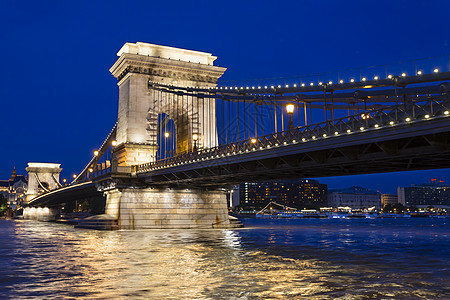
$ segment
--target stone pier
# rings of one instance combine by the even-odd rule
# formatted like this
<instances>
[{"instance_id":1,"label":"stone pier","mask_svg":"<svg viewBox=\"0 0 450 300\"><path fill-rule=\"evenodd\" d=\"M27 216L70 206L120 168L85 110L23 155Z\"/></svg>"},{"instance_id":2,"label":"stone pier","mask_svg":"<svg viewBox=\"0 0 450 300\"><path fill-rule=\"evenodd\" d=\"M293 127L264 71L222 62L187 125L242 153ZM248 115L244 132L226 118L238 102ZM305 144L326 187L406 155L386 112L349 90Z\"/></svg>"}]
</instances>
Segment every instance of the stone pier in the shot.
<instances>
[{"instance_id":1,"label":"stone pier","mask_svg":"<svg viewBox=\"0 0 450 300\"><path fill-rule=\"evenodd\" d=\"M148 188L140 189L126 188L124 189L115 189L104 192L107 196L106 209L106 214L112 219L118 219L119 229L159 229L182 228L229 228L230 224L227 207L226 194L222 191L214 191L183 189L164 189Z\"/></svg>"},{"instance_id":2,"label":"stone pier","mask_svg":"<svg viewBox=\"0 0 450 300\"><path fill-rule=\"evenodd\" d=\"M23 211L23 218L25 219L29 219L43 221L54 221L59 215L59 210L54 208L40 207L25 207Z\"/></svg>"},{"instance_id":3,"label":"stone pier","mask_svg":"<svg viewBox=\"0 0 450 300\"><path fill-rule=\"evenodd\" d=\"M181 86L215 87L218 79L227 69L212 65L217 57L209 53L138 42L125 44L117 54L119 58L109 70L117 78L119 89L119 103L116 139L118 144L113 151L118 170L131 170L132 165L153 162L157 159L157 154L162 152L162 135L165 131L166 122L173 122L174 129L170 134L174 141L173 149L166 149L174 155L194 150L194 135L198 137L195 141L196 149L217 147L218 141L215 99L190 95L181 95L162 92L153 84ZM106 191L106 215L102 219L118 220L118 227L122 229L169 228L229 228L230 224L225 193L220 191L181 189L137 188L114 188Z\"/></svg>"}]
</instances>

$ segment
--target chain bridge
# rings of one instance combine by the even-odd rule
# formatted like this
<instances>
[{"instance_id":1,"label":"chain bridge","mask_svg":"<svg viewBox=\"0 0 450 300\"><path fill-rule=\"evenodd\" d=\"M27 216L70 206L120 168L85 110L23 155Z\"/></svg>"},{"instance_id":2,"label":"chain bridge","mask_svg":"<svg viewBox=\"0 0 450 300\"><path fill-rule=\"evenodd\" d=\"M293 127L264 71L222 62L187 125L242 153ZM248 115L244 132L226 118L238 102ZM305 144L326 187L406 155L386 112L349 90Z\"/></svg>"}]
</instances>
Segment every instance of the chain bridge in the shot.
<instances>
[{"instance_id":1,"label":"chain bridge","mask_svg":"<svg viewBox=\"0 0 450 300\"><path fill-rule=\"evenodd\" d=\"M398 65L387 65L293 78L248 81L244 84L235 82L218 84L225 68L214 65L215 58L212 54L138 42L125 44L118 53L118 59L109 71L118 79L119 92L118 119L111 131L91 159L70 184L57 185L29 198L24 217L35 218L45 210L49 218L57 214L58 209L69 202L89 198L106 198L105 214L96 218L117 221L118 228L225 228L231 226L228 216L226 193L235 183L290 178L308 178L443 168L450 167L450 80L449 56L409 62Z\"/></svg>"}]
</instances>

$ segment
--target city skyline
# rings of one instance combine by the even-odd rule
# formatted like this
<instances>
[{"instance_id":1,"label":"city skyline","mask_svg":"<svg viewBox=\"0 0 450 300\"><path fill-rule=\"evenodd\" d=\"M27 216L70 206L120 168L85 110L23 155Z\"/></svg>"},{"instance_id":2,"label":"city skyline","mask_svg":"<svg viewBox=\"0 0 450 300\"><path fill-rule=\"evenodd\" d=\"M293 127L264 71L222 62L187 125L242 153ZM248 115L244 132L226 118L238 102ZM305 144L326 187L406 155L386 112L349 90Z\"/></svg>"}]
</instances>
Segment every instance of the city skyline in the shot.
<instances>
[{"instance_id":1,"label":"city skyline","mask_svg":"<svg viewBox=\"0 0 450 300\"><path fill-rule=\"evenodd\" d=\"M222 5L209 3L189 4L179 3L173 9L160 4L144 5L137 11L132 6L124 8L117 2L110 2L108 6L97 4L39 4L31 2L24 5L2 3L2 26L9 29L5 34L5 46L0 51L4 59L5 71L0 75L3 85L3 108L0 120L8 147L2 147L1 153L4 158L0 164L1 179L8 179L14 165L22 175L28 162L53 162L62 164L62 177L67 178L80 171L106 136L117 119L118 90L114 77L107 72L116 58L116 53L124 43L140 41L208 52L218 57L218 65L228 68L223 77L223 81L259 78L293 76L402 61L450 53L446 32L445 11L450 5L444 1L435 1L432 5L409 1L383 2L377 7L351 0L344 9L332 1L304 4L286 0L273 7L270 2L250 2L232 2ZM394 192L397 186L408 186L412 183L420 184L434 177L448 179L449 169L317 179L331 187L358 185L384 192ZM183 18L188 25L184 28L170 22L171 18ZM237 15L240 22L216 22L231 15ZM109 20L113 17L121 20L120 25L113 27ZM339 7L339 16L333 13ZM152 22L165 25L152 26ZM272 22L261 22L268 19Z\"/></svg>"}]
</instances>

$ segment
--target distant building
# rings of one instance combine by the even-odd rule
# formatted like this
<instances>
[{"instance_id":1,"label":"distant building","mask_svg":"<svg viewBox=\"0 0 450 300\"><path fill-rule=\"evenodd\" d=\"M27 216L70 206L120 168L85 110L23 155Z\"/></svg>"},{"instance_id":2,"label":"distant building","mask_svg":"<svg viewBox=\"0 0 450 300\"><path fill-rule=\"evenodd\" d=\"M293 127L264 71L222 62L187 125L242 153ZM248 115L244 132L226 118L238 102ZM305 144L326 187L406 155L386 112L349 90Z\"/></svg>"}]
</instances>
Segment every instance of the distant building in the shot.
<instances>
[{"instance_id":1,"label":"distant building","mask_svg":"<svg viewBox=\"0 0 450 300\"><path fill-rule=\"evenodd\" d=\"M426 184L417 185L413 185L409 187L398 187L399 202L403 203L405 206L428 207L426 206L442 207L446 207L450 206L450 185L445 184L443 180L432 179L430 183Z\"/></svg>"},{"instance_id":2,"label":"distant building","mask_svg":"<svg viewBox=\"0 0 450 300\"><path fill-rule=\"evenodd\" d=\"M381 203L382 207L383 207L389 204L391 205L395 205L395 204L399 203L398 198L399 197L395 194L381 194Z\"/></svg>"},{"instance_id":3,"label":"distant building","mask_svg":"<svg viewBox=\"0 0 450 300\"><path fill-rule=\"evenodd\" d=\"M14 210L20 207L26 196L27 186L27 178L23 175L17 175L15 167L9 180L0 180L0 193L6 198L8 202L8 206Z\"/></svg>"},{"instance_id":4,"label":"distant building","mask_svg":"<svg viewBox=\"0 0 450 300\"><path fill-rule=\"evenodd\" d=\"M336 189L328 191L328 205L332 207L350 207L354 209L367 209L373 207L377 209L381 209L381 193L374 191L361 187L354 186L349 188L343 189Z\"/></svg>"},{"instance_id":5,"label":"distant building","mask_svg":"<svg viewBox=\"0 0 450 300\"><path fill-rule=\"evenodd\" d=\"M327 184L322 184L315 180L305 179L300 180L292 180L276 181L253 183L242 183L238 186L239 206L240 207L245 210L258 210L262 208L272 201L282 205L300 209L318 209L327 205ZM237 201L233 199L233 203L237 203Z\"/></svg>"}]
</instances>

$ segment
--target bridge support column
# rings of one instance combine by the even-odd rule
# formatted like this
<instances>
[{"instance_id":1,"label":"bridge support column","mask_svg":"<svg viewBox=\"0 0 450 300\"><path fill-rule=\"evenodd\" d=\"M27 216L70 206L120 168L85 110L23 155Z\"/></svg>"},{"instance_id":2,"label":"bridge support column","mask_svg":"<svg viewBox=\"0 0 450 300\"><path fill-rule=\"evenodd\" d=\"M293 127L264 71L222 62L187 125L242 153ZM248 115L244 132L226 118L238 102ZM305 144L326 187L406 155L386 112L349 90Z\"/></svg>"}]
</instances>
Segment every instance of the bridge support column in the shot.
<instances>
[{"instance_id":1,"label":"bridge support column","mask_svg":"<svg viewBox=\"0 0 450 300\"><path fill-rule=\"evenodd\" d=\"M29 219L43 221L51 221L56 220L56 219L59 214L59 210L55 208L39 207L25 207L23 211L23 215L24 219Z\"/></svg>"},{"instance_id":2,"label":"bridge support column","mask_svg":"<svg viewBox=\"0 0 450 300\"><path fill-rule=\"evenodd\" d=\"M226 197L225 193L221 191L214 191L183 189L155 189L151 188L139 189L125 188L127 189L116 189L104 192L107 197L105 214L118 219L119 228L124 229L159 229L182 228L229 228L230 226Z\"/></svg>"}]
</instances>

